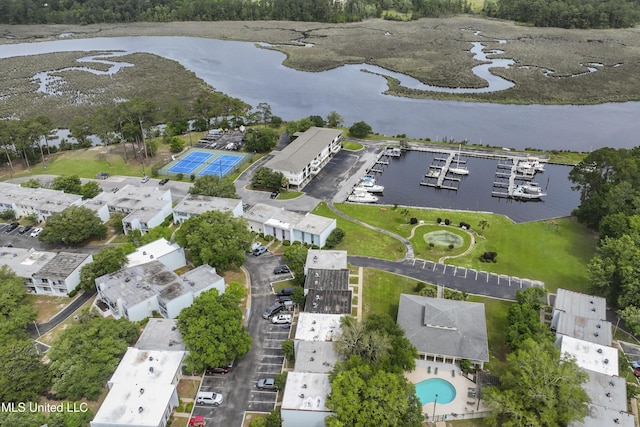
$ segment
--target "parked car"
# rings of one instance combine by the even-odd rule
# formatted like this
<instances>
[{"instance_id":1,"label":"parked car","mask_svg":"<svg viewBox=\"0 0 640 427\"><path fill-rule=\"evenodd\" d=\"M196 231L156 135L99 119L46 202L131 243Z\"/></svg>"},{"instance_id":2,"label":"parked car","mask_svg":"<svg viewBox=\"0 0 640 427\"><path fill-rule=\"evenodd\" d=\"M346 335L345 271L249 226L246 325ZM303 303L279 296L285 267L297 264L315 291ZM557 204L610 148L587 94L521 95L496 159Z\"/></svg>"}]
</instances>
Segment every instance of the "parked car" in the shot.
<instances>
[{"instance_id":1,"label":"parked car","mask_svg":"<svg viewBox=\"0 0 640 427\"><path fill-rule=\"evenodd\" d=\"M216 406L220 405L223 401L223 397L220 393L212 392L198 392L196 399L196 404L210 404Z\"/></svg>"},{"instance_id":2,"label":"parked car","mask_svg":"<svg viewBox=\"0 0 640 427\"><path fill-rule=\"evenodd\" d=\"M141 182L144 183L148 182L150 178L148 177L150 176L145 176L143 177Z\"/></svg>"},{"instance_id":3,"label":"parked car","mask_svg":"<svg viewBox=\"0 0 640 427\"><path fill-rule=\"evenodd\" d=\"M267 252L267 247L263 246L260 246L260 247L256 249L251 253L255 256L259 256Z\"/></svg>"},{"instance_id":4,"label":"parked car","mask_svg":"<svg viewBox=\"0 0 640 427\"><path fill-rule=\"evenodd\" d=\"M281 265L274 268L273 273L277 275L280 274L285 274L290 272L290 271L289 267L285 265Z\"/></svg>"},{"instance_id":5,"label":"parked car","mask_svg":"<svg viewBox=\"0 0 640 427\"><path fill-rule=\"evenodd\" d=\"M27 226L22 226L18 228L18 233L20 234L24 234L30 230L31 230L32 226L30 225L25 225Z\"/></svg>"},{"instance_id":6,"label":"parked car","mask_svg":"<svg viewBox=\"0 0 640 427\"><path fill-rule=\"evenodd\" d=\"M295 290L295 288L284 288L280 290L279 290L276 295L279 297L286 296L291 296Z\"/></svg>"},{"instance_id":7,"label":"parked car","mask_svg":"<svg viewBox=\"0 0 640 427\"><path fill-rule=\"evenodd\" d=\"M640 378L640 368L634 368L633 371L634 371L634 375L638 378Z\"/></svg>"},{"instance_id":8,"label":"parked car","mask_svg":"<svg viewBox=\"0 0 640 427\"><path fill-rule=\"evenodd\" d=\"M161 185L161 186L167 183L168 181L169 183L169 179L168 178L164 178L159 181L159 185Z\"/></svg>"},{"instance_id":9,"label":"parked car","mask_svg":"<svg viewBox=\"0 0 640 427\"><path fill-rule=\"evenodd\" d=\"M276 315L271 318L272 323L277 324L283 324L292 323L293 317L293 315L289 313L281 313Z\"/></svg>"},{"instance_id":10,"label":"parked car","mask_svg":"<svg viewBox=\"0 0 640 427\"><path fill-rule=\"evenodd\" d=\"M226 374L229 372L229 368L225 367L207 367L205 371L206 375L221 374Z\"/></svg>"},{"instance_id":11,"label":"parked car","mask_svg":"<svg viewBox=\"0 0 640 427\"><path fill-rule=\"evenodd\" d=\"M277 302L268 307L262 315L263 319L267 319L271 317L284 309L284 304L279 302Z\"/></svg>"},{"instance_id":12,"label":"parked car","mask_svg":"<svg viewBox=\"0 0 640 427\"><path fill-rule=\"evenodd\" d=\"M206 421L204 417L205 416L194 416L196 417L191 417L189 421L189 426L192 427L205 427L206 425Z\"/></svg>"},{"instance_id":13,"label":"parked car","mask_svg":"<svg viewBox=\"0 0 640 427\"><path fill-rule=\"evenodd\" d=\"M14 230L19 227L19 223L15 222L10 224L9 224L5 230L5 232L9 233L10 232Z\"/></svg>"},{"instance_id":14,"label":"parked car","mask_svg":"<svg viewBox=\"0 0 640 427\"><path fill-rule=\"evenodd\" d=\"M278 296L276 299L276 301L280 303L284 303L288 301L292 301L292 300L291 296Z\"/></svg>"},{"instance_id":15,"label":"parked car","mask_svg":"<svg viewBox=\"0 0 640 427\"><path fill-rule=\"evenodd\" d=\"M278 191L273 191L270 196L271 199L273 199L277 198L280 192Z\"/></svg>"},{"instance_id":16,"label":"parked car","mask_svg":"<svg viewBox=\"0 0 640 427\"><path fill-rule=\"evenodd\" d=\"M640 368L640 361L632 361L631 364L632 368Z\"/></svg>"},{"instance_id":17,"label":"parked car","mask_svg":"<svg viewBox=\"0 0 640 427\"><path fill-rule=\"evenodd\" d=\"M263 378L258 380L257 385L256 385L258 389L263 390L277 390L277 386L275 384L275 379L273 378Z\"/></svg>"},{"instance_id":18,"label":"parked car","mask_svg":"<svg viewBox=\"0 0 640 427\"><path fill-rule=\"evenodd\" d=\"M42 232L43 228L41 227L37 227L33 229L30 235L30 237L38 237L41 232Z\"/></svg>"}]
</instances>

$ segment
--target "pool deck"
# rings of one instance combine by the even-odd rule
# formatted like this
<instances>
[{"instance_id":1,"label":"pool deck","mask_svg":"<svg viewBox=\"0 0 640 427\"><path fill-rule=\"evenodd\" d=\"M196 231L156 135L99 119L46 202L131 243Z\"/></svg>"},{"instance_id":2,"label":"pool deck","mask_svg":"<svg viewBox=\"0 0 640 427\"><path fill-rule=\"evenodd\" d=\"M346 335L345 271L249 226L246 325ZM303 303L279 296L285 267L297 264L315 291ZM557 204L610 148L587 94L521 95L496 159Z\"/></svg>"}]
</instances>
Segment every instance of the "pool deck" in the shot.
<instances>
[{"instance_id":1,"label":"pool deck","mask_svg":"<svg viewBox=\"0 0 640 427\"><path fill-rule=\"evenodd\" d=\"M456 396L453 401L447 404L436 403L435 413L437 419L455 420L457 418L472 418L474 413L489 411L478 398L469 397L470 388L475 390L476 384L464 376L457 365L448 364L422 360L416 360L416 369L406 375L409 381L416 384L422 381L434 378L439 378L447 381L455 387L456 391ZM434 403L428 403L421 408L423 412L430 420L434 413ZM455 371L455 376L452 375L452 371ZM435 373L437 367L438 373Z\"/></svg>"}]
</instances>

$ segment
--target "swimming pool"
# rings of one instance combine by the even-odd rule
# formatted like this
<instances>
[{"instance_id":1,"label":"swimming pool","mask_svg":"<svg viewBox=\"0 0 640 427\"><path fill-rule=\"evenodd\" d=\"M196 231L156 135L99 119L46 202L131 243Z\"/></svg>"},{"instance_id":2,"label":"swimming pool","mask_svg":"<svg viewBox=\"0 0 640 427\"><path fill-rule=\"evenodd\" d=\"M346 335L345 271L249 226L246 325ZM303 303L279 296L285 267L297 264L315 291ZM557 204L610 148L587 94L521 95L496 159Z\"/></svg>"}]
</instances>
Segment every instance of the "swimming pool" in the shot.
<instances>
[{"instance_id":1,"label":"swimming pool","mask_svg":"<svg viewBox=\"0 0 640 427\"><path fill-rule=\"evenodd\" d=\"M436 400L435 396L437 395L437 404L447 404L454 400L456 393L455 387L449 382L445 380L437 378L433 378L431 379L425 380L415 385L416 393L422 404L423 405L433 402Z\"/></svg>"}]
</instances>

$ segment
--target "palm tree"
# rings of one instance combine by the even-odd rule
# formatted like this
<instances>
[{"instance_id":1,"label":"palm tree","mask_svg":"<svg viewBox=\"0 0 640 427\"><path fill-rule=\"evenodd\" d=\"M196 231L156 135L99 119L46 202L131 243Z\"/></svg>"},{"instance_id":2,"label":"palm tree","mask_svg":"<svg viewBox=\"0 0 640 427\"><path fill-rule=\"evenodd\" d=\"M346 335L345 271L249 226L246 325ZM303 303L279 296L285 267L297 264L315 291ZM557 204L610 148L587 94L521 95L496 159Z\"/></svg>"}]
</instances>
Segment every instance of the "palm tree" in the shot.
<instances>
[{"instance_id":1,"label":"palm tree","mask_svg":"<svg viewBox=\"0 0 640 427\"><path fill-rule=\"evenodd\" d=\"M404 218L406 222L407 220L408 215L409 217L410 212L407 208L403 208L400 212L400 213Z\"/></svg>"},{"instance_id":2,"label":"palm tree","mask_svg":"<svg viewBox=\"0 0 640 427\"><path fill-rule=\"evenodd\" d=\"M486 227L489 227L489 224L487 220L483 219L481 220L480 220L478 224L481 228L482 236L484 236L484 232Z\"/></svg>"}]
</instances>

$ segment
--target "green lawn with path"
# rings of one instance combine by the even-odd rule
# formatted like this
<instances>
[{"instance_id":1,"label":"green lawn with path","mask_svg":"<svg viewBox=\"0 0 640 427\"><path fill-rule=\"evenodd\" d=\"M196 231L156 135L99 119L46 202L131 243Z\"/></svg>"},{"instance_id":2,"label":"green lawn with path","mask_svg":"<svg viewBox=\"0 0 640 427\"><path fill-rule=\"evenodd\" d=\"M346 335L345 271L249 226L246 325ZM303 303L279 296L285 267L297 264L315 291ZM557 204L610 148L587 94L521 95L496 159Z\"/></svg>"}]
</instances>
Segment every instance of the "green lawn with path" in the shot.
<instances>
[{"instance_id":1,"label":"green lawn with path","mask_svg":"<svg viewBox=\"0 0 640 427\"><path fill-rule=\"evenodd\" d=\"M450 258L446 262L450 264L513 276L543 281L548 292L554 292L560 287L583 292L589 292L586 264L594 256L597 243L597 236L571 216L550 221L542 221L516 224L503 215L469 212L411 208L403 214L403 208L358 205L352 204L335 204L337 208L350 216L380 228L394 232L407 238L410 234L412 226L408 222L409 218L414 217L428 225L435 225L437 218L450 219L452 226L447 229L460 231L457 225L462 221L469 223L475 233L476 245L469 254L459 258ZM411 241L415 245L416 257L424 256L428 259L433 259L425 250L429 247L422 244L422 236L416 236ZM483 263L478 258L486 251L494 251L498 254L496 263ZM483 219L490 224L485 229L483 237L479 223Z\"/></svg>"},{"instance_id":2,"label":"green lawn with path","mask_svg":"<svg viewBox=\"0 0 640 427\"><path fill-rule=\"evenodd\" d=\"M345 231L345 237L341 243L334 249L339 250L347 250L349 254L368 256L392 260L397 260L405 257L405 247L399 240L340 217L335 214L327 207L326 203L322 202L312 212L318 215L337 219L337 227Z\"/></svg>"}]
</instances>

